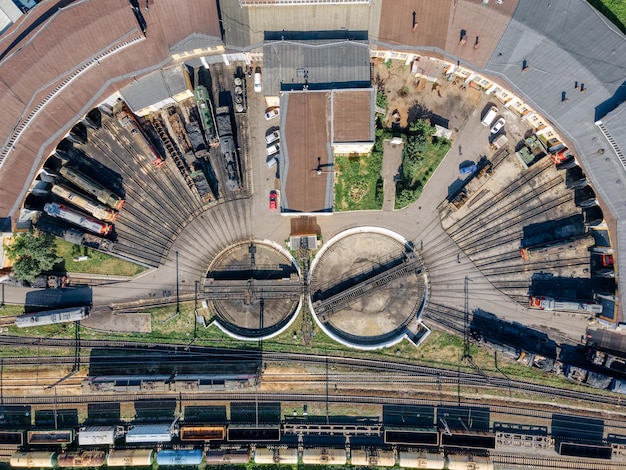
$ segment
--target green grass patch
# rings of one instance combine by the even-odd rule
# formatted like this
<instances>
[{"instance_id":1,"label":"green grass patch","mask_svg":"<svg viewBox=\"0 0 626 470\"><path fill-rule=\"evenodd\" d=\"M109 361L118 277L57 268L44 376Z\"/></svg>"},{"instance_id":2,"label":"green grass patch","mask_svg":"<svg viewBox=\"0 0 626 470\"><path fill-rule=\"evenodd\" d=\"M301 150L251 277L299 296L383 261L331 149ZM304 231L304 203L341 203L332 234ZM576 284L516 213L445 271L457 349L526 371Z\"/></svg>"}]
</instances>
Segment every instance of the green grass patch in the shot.
<instances>
[{"instance_id":1,"label":"green grass patch","mask_svg":"<svg viewBox=\"0 0 626 470\"><path fill-rule=\"evenodd\" d=\"M383 153L374 150L371 154L363 156L336 156L334 164L336 172L335 191L335 211L363 210L382 210L383 199L381 172Z\"/></svg>"},{"instance_id":2,"label":"green grass patch","mask_svg":"<svg viewBox=\"0 0 626 470\"><path fill-rule=\"evenodd\" d=\"M622 32L626 34L626 2L623 0L588 0L589 4L596 8L601 13L611 22L617 26Z\"/></svg>"},{"instance_id":3,"label":"green grass patch","mask_svg":"<svg viewBox=\"0 0 626 470\"><path fill-rule=\"evenodd\" d=\"M118 258L83 246L79 246L57 238L56 242L57 250L56 248L57 255L63 259L58 271L94 274L127 276L134 276L144 271L145 268L136 264ZM87 255L89 259L82 261L74 261L74 258Z\"/></svg>"},{"instance_id":4,"label":"green grass patch","mask_svg":"<svg viewBox=\"0 0 626 470\"><path fill-rule=\"evenodd\" d=\"M395 209L401 209L416 201L419 197L428 180L450 149L452 143L447 139L434 136L435 128L430 126L430 122L419 120L410 124L407 134L407 141L404 148L402 164L402 179L396 183L396 192Z\"/></svg>"}]
</instances>

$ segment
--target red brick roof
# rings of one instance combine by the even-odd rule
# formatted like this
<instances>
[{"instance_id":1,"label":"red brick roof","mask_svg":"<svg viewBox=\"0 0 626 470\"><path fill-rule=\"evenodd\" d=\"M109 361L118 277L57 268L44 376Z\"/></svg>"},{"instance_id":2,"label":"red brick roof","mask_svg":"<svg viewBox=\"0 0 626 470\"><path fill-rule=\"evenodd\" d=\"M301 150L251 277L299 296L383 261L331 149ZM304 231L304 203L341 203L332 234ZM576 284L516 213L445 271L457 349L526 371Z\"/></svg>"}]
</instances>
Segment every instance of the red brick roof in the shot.
<instances>
[{"instance_id":1,"label":"red brick roof","mask_svg":"<svg viewBox=\"0 0 626 470\"><path fill-rule=\"evenodd\" d=\"M133 79L169 62L169 48L194 32L220 37L216 0L149 0L149 11L142 7L141 11L147 23L146 38L141 32L137 21L127 0L82 0L74 2L45 3L37 6L13 26L0 41L0 108L3 114L0 124L0 153L7 149L7 145L17 129L28 120L28 125L21 133L0 167L0 186L4 195L0 200L0 216L13 215L23 196L24 191L45 157L51 152L66 132L98 102ZM46 104L33 118L27 119L42 102ZM68 4L65 8L55 11L57 6ZM54 95L46 102L46 98L54 91Z\"/></svg>"}]
</instances>

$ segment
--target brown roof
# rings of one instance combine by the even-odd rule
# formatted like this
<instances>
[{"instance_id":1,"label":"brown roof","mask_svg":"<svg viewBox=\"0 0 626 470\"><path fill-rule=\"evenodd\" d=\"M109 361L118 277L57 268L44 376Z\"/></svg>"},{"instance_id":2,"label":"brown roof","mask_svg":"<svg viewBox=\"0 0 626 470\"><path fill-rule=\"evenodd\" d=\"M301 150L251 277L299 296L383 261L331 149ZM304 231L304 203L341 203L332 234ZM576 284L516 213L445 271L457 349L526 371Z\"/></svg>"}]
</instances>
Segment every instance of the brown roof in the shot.
<instances>
[{"instance_id":1,"label":"brown roof","mask_svg":"<svg viewBox=\"0 0 626 470\"><path fill-rule=\"evenodd\" d=\"M338 90L332 92L333 106L333 142L369 142L374 140L373 131L373 89L366 89L364 90Z\"/></svg>"},{"instance_id":2,"label":"brown roof","mask_svg":"<svg viewBox=\"0 0 626 470\"><path fill-rule=\"evenodd\" d=\"M435 47L445 51L481 68L485 67L510 20L519 0L506 0L500 5L494 1L484 4L477 0L455 0L451 1L427 0L417 2L413 0L383 0L381 11L378 40L384 43L429 48ZM460 44L461 30L465 30L467 38L466 44ZM480 46L473 48L478 35ZM413 11L417 24L413 31Z\"/></svg>"},{"instance_id":3,"label":"brown roof","mask_svg":"<svg viewBox=\"0 0 626 470\"><path fill-rule=\"evenodd\" d=\"M145 39L127 0L84 0L75 2L57 12L56 6L69 2L46 3L34 7L23 20L17 22L0 41L0 107L4 115L0 123L0 152L6 149L14 129L24 123L38 105L45 101L45 106L29 122L0 166L0 186L3 190L3 196L0 200L0 216L13 215L43 158L50 153L66 132L94 106L106 96L140 76L169 62L169 48L192 33L197 32L212 36L220 36L216 0L171 0L155 3L151 0L149 10L140 9L148 25ZM56 93L47 102L44 98L56 89ZM84 65L88 65L76 76L75 71Z\"/></svg>"},{"instance_id":4,"label":"brown roof","mask_svg":"<svg viewBox=\"0 0 626 470\"><path fill-rule=\"evenodd\" d=\"M287 211L303 212L314 212L328 210L326 197L327 191L332 190L332 177L327 173L318 176L315 170L318 165L318 156L322 164L333 162L329 144L330 140L329 126L330 106L330 92L303 91L285 93L283 112L284 116L283 137L283 173L285 203ZM330 181L331 188L328 187Z\"/></svg>"}]
</instances>

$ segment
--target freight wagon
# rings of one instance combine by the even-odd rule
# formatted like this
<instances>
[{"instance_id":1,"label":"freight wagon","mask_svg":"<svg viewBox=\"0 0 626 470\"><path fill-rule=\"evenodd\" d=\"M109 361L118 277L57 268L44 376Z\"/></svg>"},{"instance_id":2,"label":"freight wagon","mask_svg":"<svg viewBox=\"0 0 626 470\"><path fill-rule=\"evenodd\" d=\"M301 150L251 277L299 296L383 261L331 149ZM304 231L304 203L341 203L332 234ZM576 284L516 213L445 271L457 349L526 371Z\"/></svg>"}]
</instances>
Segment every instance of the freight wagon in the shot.
<instances>
[{"instance_id":1,"label":"freight wagon","mask_svg":"<svg viewBox=\"0 0 626 470\"><path fill-rule=\"evenodd\" d=\"M17 327L21 328L54 324L73 322L82 320L88 316L88 307L76 307L74 308L51 310L21 315L16 318L15 323Z\"/></svg>"}]
</instances>

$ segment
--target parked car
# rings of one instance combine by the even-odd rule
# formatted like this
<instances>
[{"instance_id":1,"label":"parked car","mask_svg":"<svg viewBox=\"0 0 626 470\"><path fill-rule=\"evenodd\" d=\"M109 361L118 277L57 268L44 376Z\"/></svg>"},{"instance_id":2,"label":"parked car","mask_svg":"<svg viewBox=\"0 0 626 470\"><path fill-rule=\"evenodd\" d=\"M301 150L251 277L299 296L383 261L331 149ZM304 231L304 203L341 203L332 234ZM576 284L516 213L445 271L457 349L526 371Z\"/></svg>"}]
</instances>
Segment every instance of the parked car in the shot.
<instances>
[{"instance_id":1,"label":"parked car","mask_svg":"<svg viewBox=\"0 0 626 470\"><path fill-rule=\"evenodd\" d=\"M274 119L274 118L278 117L280 113L280 108L278 107L274 107L276 108L272 108L266 111L265 115L265 119L268 120Z\"/></svg>"},{"instance_id":2,"label":"parked car","mask_svg":"<svg viewBox=\"0 0 626 470\"><path fill-rule=\"evenodd\" d=\"M279 145L277 142L276 144L270 145L266 148L267 154L269 156L276 154L279 150Z\"/></svg>"},{"instance_id":3,"label":"parked car","mask_svg":"<svg viewBox=\"0 0 626 470\"><path fill-rule=\"evenodd\" d=\"M492 134L496 134L502 129L505 124L505 119L501 117L502 118L499 118L493 126L492 125L491 132Z\"/></svg>"},{"instance_id":4,"label":"parked car","mask_svg":"<svg viewBox=\"0 0 626 470\"><path fill-rule=\"evenodd\" d=\"M477 168L476 164L472 163L460 167L460 174L463 175L474 173L477 169Z\"/></svg>"},{"instance_id":5,"label":"parked car","mask_svg":"<svg viewBox=\"0 0 626 470\"><path fill-rule=\"evenodd\" d=\"M481 121L482 122L480 123L486 127L492 126L491 125L496 117L498 112L498 108L495 106L491 106L491 107L485 115Z\"/></svg>"},{"instance_id":6,"label":"parked car","mask_svg":"<svg viewBox=\"0 0 626 470\"><path fill-rule=\"evenodd\" d=\"M258 67L255 69L254 80L254 91L258 93L262 91L262 84L261 69L262 68Z\"/></svg>"},{"instance_id":7,"label":"parked car","mask_svg":"<svg viewBox=\"0 0 626 470\"><path fill-rule=\"evenodd\" d=\"M274 131L266 135L265 140L266 140L266 144L271 144L276 141L279 140L280 136L280 132L277 130Z\"/></svg>"},{"instance_id":8,"label":"parked car","mask_svg":"<svg viewBox=\"0 0 626 470\"><path fill-rule=\"evenodd\" d=\"M271 211L277 211L278 205L278 196L277 191L273 190L271 190L269 194L269 207Z\"/></svg>"},{"instance_id":9,"label":"parked car","mask_svg":"<svg viewBox=\"0 0 626 470\"><path fill-rule=\"evenodd\" d=\"M275 155L271 155L266 158L266 165L268 169L270 169L274 167L278 162L278 160L280 157L280 155L278 154L273 154Z\"/></svg>"}]
</instances>

